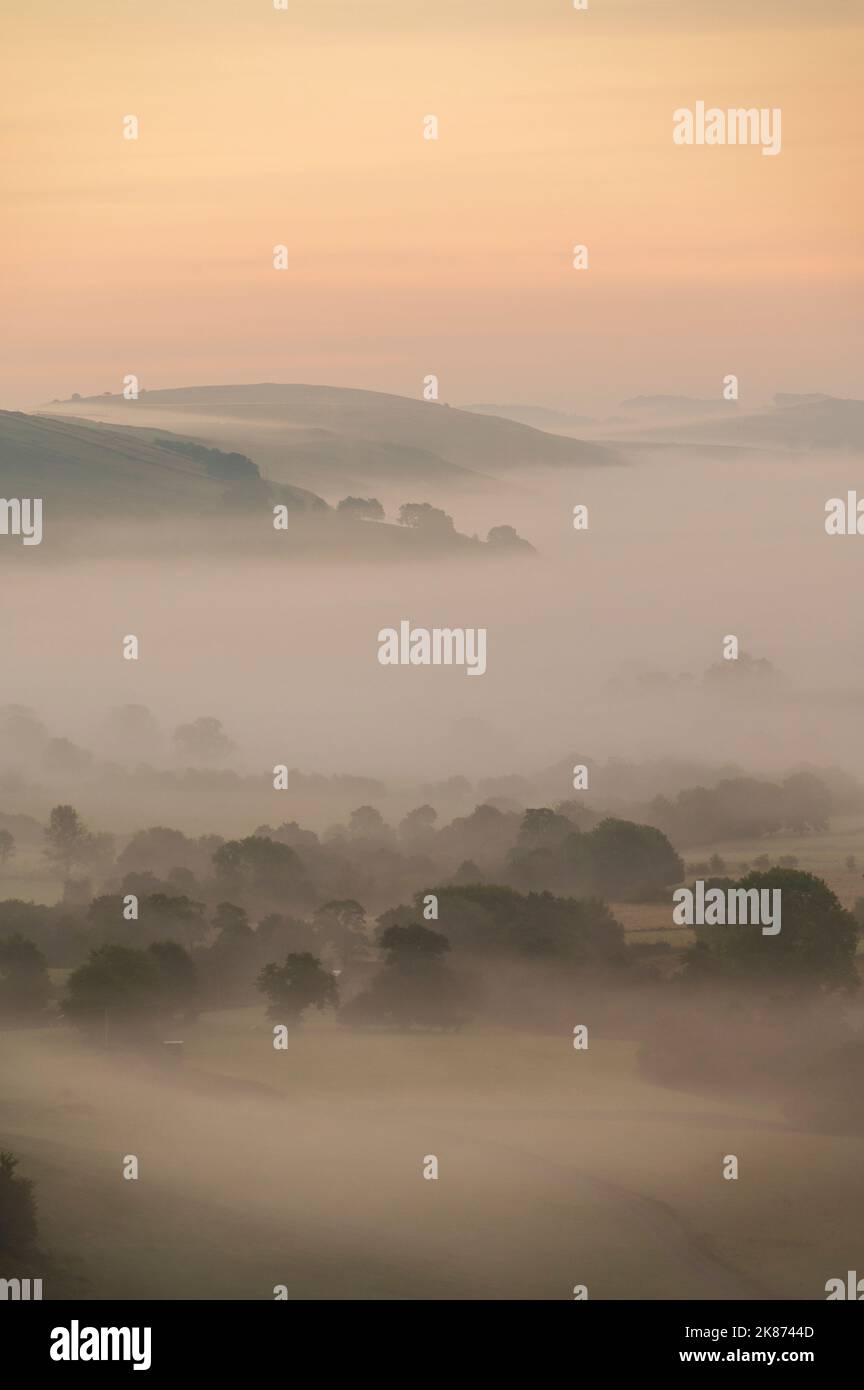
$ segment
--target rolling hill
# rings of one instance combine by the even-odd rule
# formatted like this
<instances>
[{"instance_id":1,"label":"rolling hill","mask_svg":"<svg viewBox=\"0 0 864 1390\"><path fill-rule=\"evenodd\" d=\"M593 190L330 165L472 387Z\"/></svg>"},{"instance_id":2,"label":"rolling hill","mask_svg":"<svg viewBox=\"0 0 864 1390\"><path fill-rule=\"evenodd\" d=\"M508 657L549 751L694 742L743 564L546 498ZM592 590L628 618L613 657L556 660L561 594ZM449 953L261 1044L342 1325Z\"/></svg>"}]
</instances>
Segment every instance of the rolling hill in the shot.
<instances>
[{"instance_id":1,"label":"rolling hill","mask_svg":"<svg viewBox=\"0 0 864 1390\"><path fill-rule=\"evenodd\" d=\"M486 490L517 469L605 464L616 460L609 447L550 434L510 420L474 414L439 403L374 392L334 387L267 383L255 385L206 386L144 391L135 402L111 394L52 403L43 410L118 424L146 425L173 430L253 455L270 478L309 487L330 497L382 487L424 486L440 493L461 489Z\"/></svg>"},{"instance_id":2,"label":"rolling hill","mask_svg":"<svg viewBox=\"0 0 864 1390\"><path fill-rule=\"evenodd\" d=\"M400 524L332 508L314 492L262 478L255 461L158 428L0 411L0 495L6 498L41 498L45 524L62 549L86 549L98 529L99 547L183 549L229 548L296 558L393 560L434 558L443 554L509 556L534 552L508 525L493 528L488 542L460 533L440 511L422 504L414 522ZM276 529L272 508L283 504L290 515L290 526ZM130 527L110 529L114 521L135 523ZM290 546L279 535L290 529ZM158 527L137 524L159 521Z\"/></svg>"},{"instance_id":3,"label":"rolling hill","mask_svg":"<svg viewBox=\"0 0 864 1390\"><path fill-rule=\"evenodd\" d=\"M864 451L864 401L816 395L777 395L770 407L726 419L718 418L675 429L674 438L684 441L697 441L777 450L826 451ZM659 427L651 432L656 439L662 431Z\"/></svg>"},{"instance_id":4,"label":"rolling hill","mask_svg":"<svg viewBox=\"0 0 864 1390\"><path fill-rule=\"evenodd\" d=\"M163 446L150 432L118 429L88 422L0 411L0 490L5 497L41 497L46 511L60 518L117 516L152 517L179 512L197 516L224 512L231 483L224 477L211 476L203 463ZM287 486L273 489L273 499L298 512L326 510L326 504L316 495Z\"/></svg>"}]
</instances>

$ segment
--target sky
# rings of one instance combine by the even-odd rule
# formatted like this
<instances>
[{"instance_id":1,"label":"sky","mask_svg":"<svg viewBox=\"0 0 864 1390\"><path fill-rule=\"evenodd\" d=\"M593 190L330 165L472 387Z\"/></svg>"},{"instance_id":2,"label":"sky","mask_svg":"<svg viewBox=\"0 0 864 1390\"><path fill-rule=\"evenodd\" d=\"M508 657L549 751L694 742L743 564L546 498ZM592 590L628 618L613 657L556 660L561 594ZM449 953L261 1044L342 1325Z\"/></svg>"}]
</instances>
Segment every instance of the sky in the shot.
<instances>
[{"instance_id":1,"label":"sky","mask_svg":"<svg viewBox=\"0 0 864 1390\"><path fill-rule=\"evenodd\" d=\"M281 12L268 0L45 0L7 15L0 78L3 113L0 242L4 274L0 407L27 409L52 398L119 390L130 372L149 388L216 382L305 381L421 395L424 376L436 374L446 401L535 403L591 412L640 393L720 395L725 374L739 375L742 404L758 404L778 390L862 395L861 11L847 0L590 0L587 12L560 0L294 0ZM774 159L751 147L674 146L672 112L701 100L710 105L782 108L782 150ZM575 243L589 247L588 271L571 267ZM123 140L123 117L138 117L139 139ZM273 269L273 247L287 246L288 269ZM422 138L428 115L438 117L438 140Z\"/></svg>"}]
</instances>

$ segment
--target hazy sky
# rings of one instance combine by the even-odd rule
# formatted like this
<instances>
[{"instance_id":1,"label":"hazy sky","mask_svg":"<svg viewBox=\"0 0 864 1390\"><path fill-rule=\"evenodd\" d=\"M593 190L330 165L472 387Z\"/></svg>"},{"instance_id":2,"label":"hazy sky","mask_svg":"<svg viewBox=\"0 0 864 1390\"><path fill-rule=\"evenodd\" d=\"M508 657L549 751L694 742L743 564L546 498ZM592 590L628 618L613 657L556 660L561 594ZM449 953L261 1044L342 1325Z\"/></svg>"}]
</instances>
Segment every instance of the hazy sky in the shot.
<instances>
[{"instance_id":1,"label":"hazy sky","mask_svg":"<svg viewBox=\"0 0 864 1390\"><path fill-rule=\"evenodd\" d=\"M278 12L269 0L45 0L8 17L0 75L4 113L2 253L7 280L0 406L26 408L52 397L119 389L127 372L151 387L208 382L299 380L420 394L424 375L435 372L448 401L524 401L592 409L638 391L719 394L725 373L739 374L744 404L783 388L864 395L861 373L861 7L843 0L591 0L587 13L558 0L295 0ZM716 106L782 107L782 153L767 159L758 148L673 146L672 111L699 101ZM589 272L570 268L574 241L589 246ZM122 119L139 117L140 139L122 139ZM276 243L288 246L288 271L271 267ZM439 140L422 139L423 118L439 118Z\"/></svg>"}]
</instances>

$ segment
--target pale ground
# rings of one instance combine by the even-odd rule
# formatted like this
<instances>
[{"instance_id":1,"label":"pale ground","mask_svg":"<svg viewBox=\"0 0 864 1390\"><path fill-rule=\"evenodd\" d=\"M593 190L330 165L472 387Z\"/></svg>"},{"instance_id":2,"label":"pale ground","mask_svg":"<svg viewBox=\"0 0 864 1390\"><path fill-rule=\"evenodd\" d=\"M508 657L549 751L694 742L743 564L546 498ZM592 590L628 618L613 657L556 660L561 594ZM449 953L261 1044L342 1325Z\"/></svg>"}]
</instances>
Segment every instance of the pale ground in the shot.
<instances>
[{"instance_id":1,"label":"pale ground","mask_svg":"<svg viewBox=\"0 0 864 1390\"><path fill-rule=\"evenodd\" d=\"M634 1044L593 1037L587 1052L574 1051L570 1036L536 1036L486 1029L455 1035L357 1033L316 1018L278 1052L263 1014L257 1008L205 1015L188 1035L186 1061L159 1073L133 1062L90 1055L64 1028L3 1034L2 1143L20 1155L23 1172L36 1180L43 1244L59 1264L54 1296L272 1298L274 1285L287 1284L290 1298L571 1298L574 1284L587 1284L591 1298L824 1298L824 1281L860 1265L864 1220L860 1181L864 1139L805 1134L790 1127L769 1105L676 1092L640 1079ZM122 1161L130 1153L140 1158L140 1180L123 1180ZM726 1154L740 1158L738 1182L720 1176ZM439 1180L422 1179L423 1160L432 1153L439 1159Z\"/></svg>"},{"instance_id":2,"label":"pale ground","mask_svg":"<svg viewBox=\"0 0 864 1390\"><path fill-rule=\"evenodd\" d=\"M458 1035L358 1033L315 1018L278 1053L260 1008L206 1014L188 1034L185 1063L173 1070L94 1055L63 1027L1 1034L0 1142L21 1156L22 1172L36 1180L43 1245L55 1260L55 1297L271 1298L274 1285L286 1283L291 1298L570 1298L577 1282L599 1298L823 1298L825 1281L860 1266L864 1244L864 1138L817 1135L796 1130L769 1104L668 1090L639 1076L636 1043L592 1037L588 1052L574 1052L570 1039L476 1028ZM864 892L864 826L860 817L835 821L829 834L734 842L687 849L690 865L717 852L730 864L795 853L800 867L823 876L849 908ZM669 904L612 904L632 940L687 946L693 934L672 928ZM121 1178L122 1159L131 1152L141 1159L138 1183ZM723 1181L721 1164L728 1153L739 1157L740 1179ZM438 1182L420 1176L428 1153L440 1159ZM850 853L860 862L852 872L843 863Z\"/></svg>"}]
</instances>

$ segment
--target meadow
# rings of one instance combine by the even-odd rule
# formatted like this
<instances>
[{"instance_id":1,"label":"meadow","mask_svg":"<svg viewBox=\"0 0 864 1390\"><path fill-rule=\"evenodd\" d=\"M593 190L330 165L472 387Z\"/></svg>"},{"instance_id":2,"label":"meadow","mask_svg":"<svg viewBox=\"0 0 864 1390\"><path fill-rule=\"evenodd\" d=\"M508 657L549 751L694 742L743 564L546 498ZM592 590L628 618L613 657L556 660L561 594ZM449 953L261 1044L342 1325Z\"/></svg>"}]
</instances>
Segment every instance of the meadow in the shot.
<instances>
[{"instance_id":1,"label":"meadow","mask_svg":"<svg viewBox=\"0 0 864 1390\"><path fill-rule=\"evenodd\" d=\"M180 1063L93 1052L64 1027L5 1032L4 1140L36 1183L42 1248L47 1256L46 1297L271 1299L280 1284L290 1298L572 1298L575 1284L587 1285L590 1298L821 1298L826 1280L858 1266L862 1232L855 1222L864 1139L797 1132L775 1108L748 1098L687 1093L654 1084L640 1075L638 1043L592 1036L587 1051L575 1051L569 1034L538 1036L479 1027L459 1034L356 1032L316 1017L291 1037L286 1051L276 1051L263 1011L254 1007L204 1014L185 1034L185 1059ZM722 1179L723 1158L734 1152L740 1161L739 1181ZM123 1160L132 1153L140 1160L138 1181L123 1180ZM423 1180L423 1161L433 1153L439 1160L438 1181Z\"/></svg>"}]
</instances>

